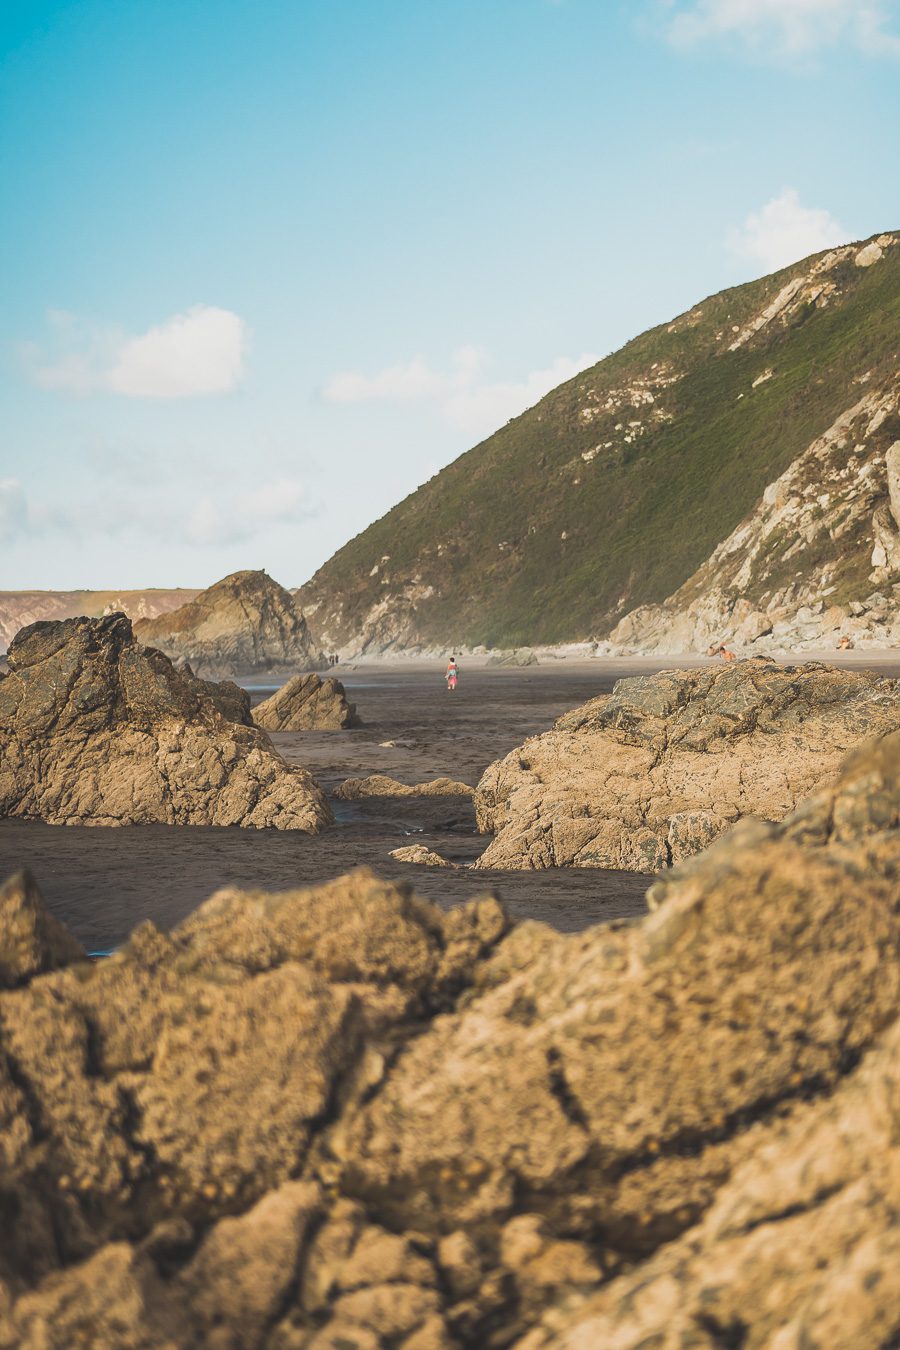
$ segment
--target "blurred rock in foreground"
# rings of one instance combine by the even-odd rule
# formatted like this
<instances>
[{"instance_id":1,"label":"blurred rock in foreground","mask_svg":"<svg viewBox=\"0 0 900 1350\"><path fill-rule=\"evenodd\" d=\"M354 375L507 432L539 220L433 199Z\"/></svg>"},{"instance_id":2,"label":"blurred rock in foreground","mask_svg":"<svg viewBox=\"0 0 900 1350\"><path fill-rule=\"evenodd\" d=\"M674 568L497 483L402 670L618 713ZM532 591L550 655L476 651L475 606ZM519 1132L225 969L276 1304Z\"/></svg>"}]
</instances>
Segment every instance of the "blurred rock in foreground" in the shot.
<instances>
[{"instance_id":1,"label":"blurred rock in foreground","mask_svg":"<svg viewBox=\"0 0 900 1350\"><path fill-rule=\"evenodd\" d=\"M749 821L653 886L654 913L635 928L602 927L568 937L531 922L510 928L497 901L482 898L445 914L365 872L285 895L221 891L168 936L144 923L121 953L92 965L77 959L0 996L0 1154L4 1221L0 1231L0 1347L203 1346L377 1350L704 1347L870 1347L894 1345L900 1332L900 1141L900 732L856 752L837 779L776 826Z\"/></svg>"}]
</instances>

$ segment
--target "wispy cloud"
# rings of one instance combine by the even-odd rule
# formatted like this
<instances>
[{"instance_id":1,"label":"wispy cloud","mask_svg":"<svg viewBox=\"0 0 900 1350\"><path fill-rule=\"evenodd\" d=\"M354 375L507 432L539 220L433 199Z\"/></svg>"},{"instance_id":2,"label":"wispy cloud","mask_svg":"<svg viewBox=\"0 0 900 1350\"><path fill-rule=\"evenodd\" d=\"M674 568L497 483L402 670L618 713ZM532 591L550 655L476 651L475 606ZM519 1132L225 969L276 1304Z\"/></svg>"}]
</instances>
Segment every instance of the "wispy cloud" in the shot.
<instances>
[{"instance_id":1,"label":"wispy cloud","mask_svg":"<svg viewBox=\"0 0 900 1350\"><path fill-rule=\"evenodd\" d=\"M880 0L690 0L663 0L657 11L669 41L678 48L690 48L712 39L734 39L759 54L783 58L807 57L826 48L847 44L868 55L900 57L900 39L889 26L896 17L896 2Z\"/></svg>"},{"instance_id":2,"label":"wispy cloud","mask_svg":"<svg viewBox=\"0 0 900 1350\"><path fill-rule=\"evenodd\" d=\"M759 211L749 214L741 226L730 231L725 242L734 254L759 264L763 273L775 271L807 256L847 241L849 232L825 209L806 207L801 203L796 189L787 188L763 206Z\"/></svg>"},{"instance_id":3,"label":"wispy cloud","mask_svg":"<svg viewBox=\"0 0 900 1350\"><path fill-rule=\"evenodd\" d=\"M1 478L0 483L0 541L10 541L27 532L29 526L28 503L20 482L13 478Z\"/></svg>"},{"instance_id":4,"label":"wispy cloud","mask_svg":"<svg viewBox=\"0 0 900 1350\"><path fill-rule=\"evenodd\" d=\"M249 338L245 322L230 310L198 304L182 314L175 315L136 336L123 335L112 328L86 324L65 311L52 311L49 316L56 352L50 359L35 345L26 349L26 361L35 381L43 387L78 394L102 390L133 398L174 399L225 394L236 388L243 378Z\"/></svg>"},{"instance_id":5,"label":"wispy cloud","mask_svg":"<svg viewBox=\"0 0 900 1350\"><path fill-rule=\"evenodd\" d=\"M313 517L316 513L302 484L294 480L281 479L245 495L205 494L195 501L187 515L184 536L189 543L202 547L244 542L256 537L264 538L267 531L279 526L295 526Z\"/></svg>"},{"instance_id":6,"label":"wispy cloud","mask_svg":"<svg viewBox=\"0 0 900 1350\"><path fill-rule=\"evenodd\" d=\"M354 403L369 401L400 402L427 401L436 404L448 420L472 436L486 435L540 400L546 393L600 359L597 354L585 352L576 358L559 356L547 366L530 372L520 381L493 382L486 377L487 357L483 350L474 346L466 346L455 351L447 371L433 370L421 355L369 375L351 371L340 372L329 379L321 392L327 402Z\"/></svg>"}]
</instances>

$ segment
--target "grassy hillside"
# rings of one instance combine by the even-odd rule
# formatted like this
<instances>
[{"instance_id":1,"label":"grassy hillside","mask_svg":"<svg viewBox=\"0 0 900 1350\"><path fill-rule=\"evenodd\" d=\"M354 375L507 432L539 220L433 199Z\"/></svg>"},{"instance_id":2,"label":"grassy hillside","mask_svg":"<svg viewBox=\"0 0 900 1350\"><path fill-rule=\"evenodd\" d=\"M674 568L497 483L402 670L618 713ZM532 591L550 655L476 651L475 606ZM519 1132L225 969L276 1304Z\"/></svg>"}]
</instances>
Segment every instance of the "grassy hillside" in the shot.
<instances>
[{"instance_id":1,"label":"grassy hillside","mask_svg":"<svg viewBox=\"0 0 900 1350\"><path fill-rule=\"evenodd\" d=\"M900 348L900 245L890 241L876 265L857 266L858 245L807 260L775 275L713 296L674 322L651 330L564 385L453 463L341 549L299 593L317 632L334 645L359 640L510 645L601 636L635 605L661 601L685 580L747 513L767 485L859 396L859 377L886 378ZM743 332L793 282L780 311L750 336Z\"/></svg>"}]
</instances>

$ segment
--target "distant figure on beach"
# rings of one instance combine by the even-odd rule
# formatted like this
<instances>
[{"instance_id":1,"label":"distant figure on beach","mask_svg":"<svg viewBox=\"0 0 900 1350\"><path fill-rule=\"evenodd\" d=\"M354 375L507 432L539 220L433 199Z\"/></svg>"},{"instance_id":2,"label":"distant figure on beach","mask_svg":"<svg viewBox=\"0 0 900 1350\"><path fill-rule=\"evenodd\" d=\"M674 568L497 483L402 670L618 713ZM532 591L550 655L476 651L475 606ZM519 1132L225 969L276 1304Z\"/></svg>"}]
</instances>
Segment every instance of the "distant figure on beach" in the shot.
<instances>
[{"instance_id":1,"label":"distant figure on beach","mask_svg":"<svg viewBox=\"0 0 900 1350\"><path fill-rule=\"evenodd\" d=\"M854 644L850 637L846 635L842 635L837 645L837 650L850 650L854 648Z\"/></svg>"},{"instance_id":2,"label":"distant figure on beach","mask_svg":"<svg viewBox=\"0 0 900 1350\"><path fill-rule=\"evenodd\" d=\"M446 672L446 676L447 686L449 691L455 691L457 685L458 673L458 669L455 656L451 655Z\"/></svg>"},{"instance_id":3,"label":"distant figure on beach","mask_svg":"<svg viewBox=\"0 0 900 1350\"><path fill-rule=\"evenodd\" d=\"M735 653L727 649L723 644L712 644L708 649L707 656L720 656L725 662L732 662L737 659Z\"/></svg>"}]
</instances>

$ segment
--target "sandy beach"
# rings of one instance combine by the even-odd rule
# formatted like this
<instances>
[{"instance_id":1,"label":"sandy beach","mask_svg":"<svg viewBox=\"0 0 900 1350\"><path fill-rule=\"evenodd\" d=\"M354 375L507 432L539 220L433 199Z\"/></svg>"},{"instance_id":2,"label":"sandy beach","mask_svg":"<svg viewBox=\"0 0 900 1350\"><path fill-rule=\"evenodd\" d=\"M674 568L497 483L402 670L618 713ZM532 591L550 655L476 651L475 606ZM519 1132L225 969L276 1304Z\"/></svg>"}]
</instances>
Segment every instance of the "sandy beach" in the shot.
<instances>
[{"instance_id":1,"label":"sandy beach","mask_svg":"<svg viewBox=\"0 0 900 1350\"><path fill-rule=\"evenodd\" d=\"M332 801L337 823L320 835L207 827L138 826L121 828L55 826L16 819L0 820L0 871L4 876L24 865L33 871L50 907L92 951L118 946L137 923L147 918L166 929L178 922L219 886L234 885L275 890L315 884L365 864L387 878L409 880L421 894L446 907L489 889L500 895L514 917L539 919L561 930L578 930L600 921L635 918L644 912L648 877L631 873L567 868L528 872L448 871L400 863L388 856L392 849L419 842L462 864L477 857L486 841L475 833L473 808L466 798L451 798L374 799L355 803ZM565 660L515 670L464 661L458 691L448 695L439 665L406 659L338 671L365 724L353 731L273 734L274 743L288 761L306 765L330 794L344 778L378 772L410 784L444 775L475 785L486 766L532 735L547 729L561 713L610 688L622 676L699 663L696 658L624 658L616 660ZM900 674L896 653L841 653L842 665ZM266 697L277 685L247 680L254 703Z\"/></svg>"}]
</instances>

